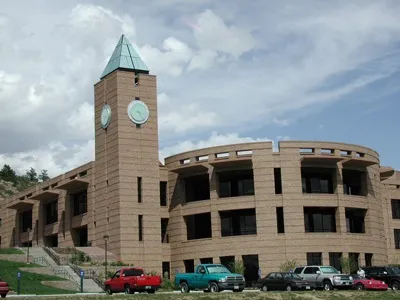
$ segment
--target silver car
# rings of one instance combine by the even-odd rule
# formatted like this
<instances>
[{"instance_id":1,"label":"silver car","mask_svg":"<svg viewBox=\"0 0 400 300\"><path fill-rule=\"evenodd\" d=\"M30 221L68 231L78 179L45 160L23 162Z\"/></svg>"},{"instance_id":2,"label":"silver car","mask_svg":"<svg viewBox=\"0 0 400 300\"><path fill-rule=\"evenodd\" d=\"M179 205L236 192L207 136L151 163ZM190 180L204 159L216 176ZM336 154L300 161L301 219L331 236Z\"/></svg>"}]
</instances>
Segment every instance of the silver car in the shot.
<instances>
[{"instance_id":1,"label":"silver car","mask_svg":"<svg viewBox=\"0 0 400 300\"><path fill-rule=\"evenodd\" d=\"M298 274L305 280L315 283L317 287L322 288L327 291L331 290L334 288L352 288L353 284L353 280L352 276L342 274L332 266L301 266L295 268L294 273Z\"/></svg>"}]
</instances>

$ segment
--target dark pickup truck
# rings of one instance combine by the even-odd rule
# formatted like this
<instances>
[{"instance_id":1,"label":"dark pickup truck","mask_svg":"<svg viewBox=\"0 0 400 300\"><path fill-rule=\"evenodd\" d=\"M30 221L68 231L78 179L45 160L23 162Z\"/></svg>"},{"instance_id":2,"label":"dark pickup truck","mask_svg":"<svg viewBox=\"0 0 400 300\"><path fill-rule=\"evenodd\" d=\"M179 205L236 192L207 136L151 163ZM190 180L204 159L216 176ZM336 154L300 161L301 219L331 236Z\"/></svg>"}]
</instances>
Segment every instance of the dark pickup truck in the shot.
<instances>
[{"instance_id":1,"label":"dark pickup truck","mask_svg":"<svg viewBox=\"0 0 400 300\"><path fill-rule=\"evenodd\" d=\"M106 293L110 295L113 293L125 292L125 294L132 294L136 292L142 292L146 291L149 293L155 293L156 290L160 288L161 284L161 277L154 275L155 276L145 275L142 268L123 268L119 270L114 274L112 278L105 281L105 287Z\"/></svg>"},{"instance_id":2,"label":"dark pickup truck","mask_svg":"<svg viewBox=\"0 0 400 300\"><path fill-rule=\"evenodd\" d=\"M241 292L245 287L245 280L243 276L239 274L232 273L224 266L220 264L201 264L196 266L195 273L177 273L175 277L175 286L179 287L182 293L187 293L191 290L202 290L206 292L219 292L225 290L231 290L235 292Z\"/></svg>"}]
</instances>

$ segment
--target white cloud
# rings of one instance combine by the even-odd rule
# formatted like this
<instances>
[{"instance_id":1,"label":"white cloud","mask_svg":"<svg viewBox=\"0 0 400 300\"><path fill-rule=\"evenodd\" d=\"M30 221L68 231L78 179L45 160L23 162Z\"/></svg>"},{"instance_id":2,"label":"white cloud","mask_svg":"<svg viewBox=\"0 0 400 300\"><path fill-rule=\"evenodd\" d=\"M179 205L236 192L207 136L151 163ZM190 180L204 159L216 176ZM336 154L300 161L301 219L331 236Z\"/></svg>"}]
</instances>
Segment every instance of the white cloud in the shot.
<instances>
[{"instance_id":1,"label":"white cloud","mask_svg":"<svg viewBox=\"0 0 400 300\"><path fill-rule=\"evenodd\" d=\"M17 152L10 155L0 155L0 165L8 164L19 174L25 174L32 166L38 173L43 169L48 170L49 177L54 177L95 159L94 158L94 140L90 140L82 145L73 145L71 148L59 142L53 142L40 148L31 151L21 152Z\"/></svg>"},{"instance_id":2,"label":"white cloud","mask_svg":"<svg viewBox=\"0 0 400 300\"><path fill-rule=\"evenodd\" d=\"M159 115L158 119L159 123L159 129L161 133L169 132L182 133L200 128L210 128L218 124L218 118L215 112L207 110L207 108L202 106L198 103L190 102L182 106L177 106L174 100L170 98L167 94L163 93L158 97L159 109Z\"/></svg>"},{"instance_id":3,"label":"white cloud","mask_svg":"<svg viewBox=\"0 0 400 300\"><path fill-rule=\"evenodd\" d=\"M211 10L207 9L197 17L196 23L193 27L194 31L194 36L200 49L214 50L223 52L231 55L236 59L244 53L252 49L255 45L255 40L249 32L233 25L227 26L223 20Z\"/></svg>"},{"instance_id":4,"label":"white cloud","mask_svg":"<svg viewBox=\"0 0 400 300\"><path fill-rule=\"evenodd\" d=\"M215 51L207 49L208 50L202 50L197 53L192 59L189 66L188 65L188 70L191 71L196 69L205 70L212 67L218 56L218 53Z\"/></svg>"},{"instance_id":5,"label":"white cloud","mask_svg":"<svg viewBox=\"0 0 400 300\"><path fill-rule=\"evenodd\" d=\"M182 42L177 39L173 37L169 37L163 41L163 47L164 51L162 51L149 45L144 45L140 50L144 60L153 73L162 75L163 74L168 74L174 76L178 76L182 74L184 66L187 62L189 62L192 56L192 51L186 43Z\"/></svg>"}]
</instances>

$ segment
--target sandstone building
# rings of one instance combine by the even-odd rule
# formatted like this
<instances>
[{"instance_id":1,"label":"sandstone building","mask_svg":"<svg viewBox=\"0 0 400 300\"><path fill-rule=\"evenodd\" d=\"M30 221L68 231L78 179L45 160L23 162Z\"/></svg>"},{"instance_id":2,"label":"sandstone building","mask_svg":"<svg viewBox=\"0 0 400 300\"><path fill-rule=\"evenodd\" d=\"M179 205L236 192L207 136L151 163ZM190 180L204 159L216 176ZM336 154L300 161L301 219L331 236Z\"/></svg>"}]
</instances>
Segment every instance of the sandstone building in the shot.
<instances>
[{"instance_id":1,"label":"sandstone building","mask_svg":"<svg viewBox=\"0 0 400 300\"><path fill-rule=\"evenodd\" d=\"M198 262L226 263L242 259L247 267L246 280L255 280L259 267L263 274L277 269L283 261L295 259L302 264L330 264L340 269L340 256L351 256L361 265L375 265L400 262L396 259L400 252L400 173L389 167L381 166L378 153L372 149L360 146L333 142L299 141L279 142L279 151L274 151L271 142L239 144L200 149L171 156L162 164L158 159L157 82L126 37L122 35L99 81L94 86L95 120L95 160L14 196L1 203L0 218L0 247L23 245L60 247L75 246L91 246L104 247L104 235L109 235L108 249L123 261L142 266L148 270L167 271L191 271Z\"/></svg>"}]
</instances>

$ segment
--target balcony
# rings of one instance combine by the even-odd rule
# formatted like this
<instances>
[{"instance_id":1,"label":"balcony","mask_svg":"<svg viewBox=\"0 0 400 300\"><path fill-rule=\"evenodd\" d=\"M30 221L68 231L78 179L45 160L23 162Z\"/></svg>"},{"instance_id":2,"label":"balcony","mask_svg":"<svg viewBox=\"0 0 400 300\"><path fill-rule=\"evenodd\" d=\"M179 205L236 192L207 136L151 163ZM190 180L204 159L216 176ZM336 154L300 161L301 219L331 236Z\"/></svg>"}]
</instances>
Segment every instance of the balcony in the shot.
<instances>
[{"instance_id":1,"label":"balcony","mask_svg":"<svg viewBox=\"0 0 400 300\"><path fill-rule=\"evenodd\" d=\"M302 187L302 192L309 194L334 194L336 187L336 168L326 168L320 167L322 168L308 167L301 167Z\"/></svg>"}]
</instances>

